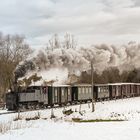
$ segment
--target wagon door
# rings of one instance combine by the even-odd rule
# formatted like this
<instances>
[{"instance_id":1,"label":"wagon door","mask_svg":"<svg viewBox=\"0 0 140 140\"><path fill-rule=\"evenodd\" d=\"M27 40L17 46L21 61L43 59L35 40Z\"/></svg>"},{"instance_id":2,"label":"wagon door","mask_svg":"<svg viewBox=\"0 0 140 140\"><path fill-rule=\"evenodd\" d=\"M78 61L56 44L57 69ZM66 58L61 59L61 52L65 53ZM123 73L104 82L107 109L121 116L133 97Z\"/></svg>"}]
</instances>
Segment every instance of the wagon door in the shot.
<instances>
[{"instance_id":1,"label":"wagon door","mask_svg":"<svg viewBox=\"0 0 140 140\"><path fill-rule=\"evenodd\" d=\"M139 94L139 86L137 85L136 84L137 88L137 97Z\"/></svg>"},{"instance_id":2,"label":"wagon door","mask_svg":"<svg viewBox=\"0 0 140 140\"><path fill-rule=\"evenodd\" d=\"M140 96L140 85L138 85L139 92L138 93Z\"/></svg>"},{"instance_id":3,"label":"wagon door","mask_svg":"<svg viewBox=\"0 0 140 140\"><path fill-rule=\"evenodd\" d=\"M136 97L137 95L137 87L138 86L134 85L134 93Z\"/></svg>"},{"instance_id":4,"label":"wagon door","mask_svg":"<svg viewBox=\"0 0 140 140\"><path fill-rule=\"evenodd\" d=\"M59 92L57 87L52 87L52 106L54 104L58 104L59 102L59 95L58 97Z\"/></svg>"},{"instance_id":5,"label":"wagon door","mask_svg":"<svg viewBox=\"0 0 140 140\"><path fill-rule=\"evenodd\" d=\"M96 100L98 100L98 87L96 86L94 86L93 89L92 88L91 86L91 90L92 90L94 90L93 91L93 95L92 96L92 91L91 91L91 99L94 98Z\"/></svg>"},{"instance_id":6,"label":"wagon door","mask_svg":"<svg viewBox=\"0 0 140 140\"><path fill-rule=\"evenodd\" d=\"M88 100L92 99L91 91L91 87L87 87L86 89L87 97Z\"/></svg>"},{"instance_id":7,"label":"wagon door","mask_svg":"<svg viewBox=\"0 0 140 140\"><path fill-rule=\"evenodd\" d=\"M69 86L68 89L67 98L68 102L71 102L72 101L71 92L71 88Z\"/></svg>"},{"instance_id":8,"label":"wagon door","mask_svg":"<svg viewBox=\"0 0 140 140\"><path fill-rule=\"evenodd\" d=\"M59 88L55 87L54 90L54 104L60 103L59 102Z\"/></svg>"},{"instance_id":9,"label":"wagon door","mask_svg":"<svg viewBox=\"0 0 140 140\"><path fill-rule=\"evenodd\" d=\"M48 87L43 87L41 93L41 102L45 104L48 104Z\"/></svg>"},{"instance_id":10,"label":"wagon door","mask_svg":"<svg viewBox=\"0 0 140 140\"><path fill-rule=\"evenodd\" d=\"M116 85L116 97L120 96L119 95L119 87L120 86Z\"/></svg>"},{"instance_id":11,"label":"wagon door","mask_svg":"<svg viewBox=\"0 0 140 140\"><path fill-rule=\"evenodd\" d=\"M78 99L78 87L72 87L72 101L77 101Z\"/></svg>"},{"instance_id":12,"label":"wagon door","mask_svg":"<svg viewBox=\"0 0 140 140\"><path fill-rule=\"evenodd\" d=\"M68 87L65 87L65 90L64 94L65 92L64 97L64 102L67 103L68 101Z\"/></svg>"},{"instance_id":13,"label":"wagon door","mask_svg":"<svg viewBox=\"0 0 140 140\"><path fill-rule=\"evenodd\" d=\"M63 86L61 89L61 103L65 103L66 98L65 100L66 93L66 90Z\"/></svg>"},{"instance_id":14,"label":"wagon door","mask_svg":"<svg viewBox=\"0 0 140 140\"><path fill-rule=\"evenodd\" d=\"M48 103L51 107L53 104L53 99L54 101L53 97L54 99L53 94L53 88L54 87L50 86L48 88Z\"/></svg>"},{"instance_id":15,"label":"wagon door","mask_svg":"<svg viewBox=\"0 0 140 140\"><path fill-rule=\"evenodd\" d=\"M121 93L122 95L121 90L121 85L119 85L118 88L118 97L121 97Z\"/></svg>"},{"instance_id":16,"label":"wagon door","mask_svg":"<svg viewBox=\"0 0 140 140\"><path fill-rule=\"evenodd\" d=\"M122 98L124 94L124 85L122 85Z\"/></svg>"},{"instance_id":17,"label":"wagon door","mask_svg":"<svg viewBox=\"0 0 140 140\"><path fill-rule=\"evenodd\" d=\"M114 84L112 87L112 97L115 98L116 98L117 94L116 93L116 88L117 88Z\"/></svg>"},{"instance_id":18,"label":"wagon door","mask_svg":"<svg viewBox=\"0 0 140 140\"><path fill-rule=\"evenodd\" d=\"M139 97L140 91L140 85L137 85L137 94Z\"/></svg>"}]
</instances>

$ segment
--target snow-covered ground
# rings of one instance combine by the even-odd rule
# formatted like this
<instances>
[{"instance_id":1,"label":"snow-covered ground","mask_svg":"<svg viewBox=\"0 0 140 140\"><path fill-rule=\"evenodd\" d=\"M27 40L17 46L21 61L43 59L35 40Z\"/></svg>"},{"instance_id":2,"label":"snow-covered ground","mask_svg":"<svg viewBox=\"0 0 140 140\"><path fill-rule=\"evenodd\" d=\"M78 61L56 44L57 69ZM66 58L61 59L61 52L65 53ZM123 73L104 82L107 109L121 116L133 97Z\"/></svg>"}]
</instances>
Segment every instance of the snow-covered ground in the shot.
<instances>
[{"instance_id":1,"label":"snow-covered ground","mask_svg":"<svg viewBox=\"0 0 140 140\"><path fill-rule=\"evenodd\" d=\"M80 113L79 114L80 105L76 105L71 107L67 107L66 110L71 109L74 111L71 115L67 116L62 113L64 108L59 108L53 109L54 114L56 118L50 120L51 113L51 109L21 113L20 116L23 120L13 121L17 116L17 114L0 115L0 126L3 124L10 124L10 130L8 129L3 133L0 134L0 140L33 140L55 140L59 139L64 140L75 140L79 139L86 140L124 140L140 140L140 97L126 99L113 101L109 101L96 103L95 108L95 112L91 113L91 104L82 104ZM126 120L124 121L110 122L78 123L72 121L72 118L80 118L84 120L93 120L97 119L108 120ZM26 121L26 119L31 117L38 116L39 113L40 119L36 120Z\"/></svg>"}]
</instances>

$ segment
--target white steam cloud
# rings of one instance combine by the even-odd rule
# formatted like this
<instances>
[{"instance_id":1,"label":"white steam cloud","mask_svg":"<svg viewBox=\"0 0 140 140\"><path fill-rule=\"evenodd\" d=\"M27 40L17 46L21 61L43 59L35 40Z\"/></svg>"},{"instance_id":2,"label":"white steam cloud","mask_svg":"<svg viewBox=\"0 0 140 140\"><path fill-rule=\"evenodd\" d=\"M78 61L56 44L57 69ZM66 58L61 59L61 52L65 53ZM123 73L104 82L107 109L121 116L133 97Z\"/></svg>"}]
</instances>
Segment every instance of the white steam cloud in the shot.
<instances>
[{"instance_id":1,"label":"white steam cloud","mask_svg":"<svg viewBox=\"0 0 140 140\"><path fill-rule=\"evenodd\" d=\"M103 44L101 45L95 45L87 48L71 49L57 48L59 49L49 50L47 51L43 50L39 51L36 57L30 59L30 64L34 64L35 70L34 68L34 72L36 72L40 75L46 80L56 80L57 78L57 83L65 83L67 79L69 74L74 74L79 76L82 71L86 71L90 70L90 64L92 60L93 62L94 69L95 71L96 69L97 73L101 73L104 70L110 67L117 67L120 71L121 72L125 70L129 71L133 69L134 68L140 68L140 62L139 64L140 56L140 44L136 44L135 42L131 42L127 45L117 46ZM21 66L17 68L18 72L20 71ZM21 65L26 65L27 61L24 63ZM25 74L28 75L28 73ZM30 74L32 73L31 71Z\"/></svg>"}]
</instances>

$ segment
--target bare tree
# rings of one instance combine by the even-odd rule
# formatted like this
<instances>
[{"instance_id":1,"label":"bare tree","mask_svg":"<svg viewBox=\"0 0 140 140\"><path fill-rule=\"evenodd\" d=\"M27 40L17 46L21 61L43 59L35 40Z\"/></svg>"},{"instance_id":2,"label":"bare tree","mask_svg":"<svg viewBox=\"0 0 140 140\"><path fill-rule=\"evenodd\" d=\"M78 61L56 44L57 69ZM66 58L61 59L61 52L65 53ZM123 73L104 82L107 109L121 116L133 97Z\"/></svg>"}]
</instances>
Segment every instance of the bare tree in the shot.
<instances>
[{"instance_id":1,"label":"bare tree","mask_svg":"<svg viewBox=\"0 0 140 140\"><path fill-rule=\"evenodd\" d=\"M70 48L75 49L77 44L75 40L73 35L66 33L64 37L63 48L69 49Z\"/></svg>"},{"instance_id":2,"label":"bare tree","mask_svg":"<svg viewBox=\"0 0 140 140\"><path fill-rule=\"evenodd\" d=\"M66 33L63 38L64 39L60 40L58 35L56 34L54 34L50 40L49 40L47 44L46 51L50 51L48 50L54 51L52 50L60 48L71 49L69 48L75 49L77 45L77 43L73 35Z\"/></svg>"},{"instance_id":3,"label":"bare tree","mask_svg":"<svg viewBox=\"0 0 140 140\"><path fill-rule=\"evenodd\" d=\"M54 34L50 40L48 42L47 46L47 50L52 50L53 52L53 50L61 47L61 45L59 41L59 38L57 34Z\"/></svg>"},{"instance_id":4,"label":"bare tree","mask_svg":"<svg viewBox=\"0 0 140 140\"><path fill-rule=\"evenodd\" d=\"M25 40L24 36L16 35L3 35L1 32L0 37L0 67L1 65L0 74L0 94L3 96L7 89L12 86L13 76L13 72L20 61L25 60L32 52L33 51L25 41Z\"/></svg>"}]
</instances>

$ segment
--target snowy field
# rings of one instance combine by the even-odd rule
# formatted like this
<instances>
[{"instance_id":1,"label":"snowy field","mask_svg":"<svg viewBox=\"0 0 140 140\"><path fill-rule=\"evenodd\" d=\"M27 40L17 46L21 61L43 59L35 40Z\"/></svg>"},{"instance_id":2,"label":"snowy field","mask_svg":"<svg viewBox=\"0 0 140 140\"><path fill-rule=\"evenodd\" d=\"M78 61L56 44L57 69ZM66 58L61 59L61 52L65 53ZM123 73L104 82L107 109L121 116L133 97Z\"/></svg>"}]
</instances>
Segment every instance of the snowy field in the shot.
<instances>
[{"instance_id":1,"label":"snowy field","mask_svg":"<svg viewBox=\"0 0 140 140\"><path fill-rule=\"evenodd\" d=\"M56 118L50 119L51 113L51 109L21 113L20 116L21 120L13 121L17 118L17 114L0 115L0 126L6 131L2 132L0 127L0 140L60 140L75 140L79 139L84 140L140 140L140 97L113 101L108 101L100 103L96 103L95 107L95 111L93 114L91 111L91 104L87 104L77 105L70 107L53 109L54 114ZM107 122L92 122L80 123L71 121L74 118L79 118L83 120L123 120L125 121ZM62 113L64 109L69 110L67 109L72 109L73 113L67 116ZM27 121L27 118L33 118L38 115L40 119Z\"/></svg>"}]
</instances>

